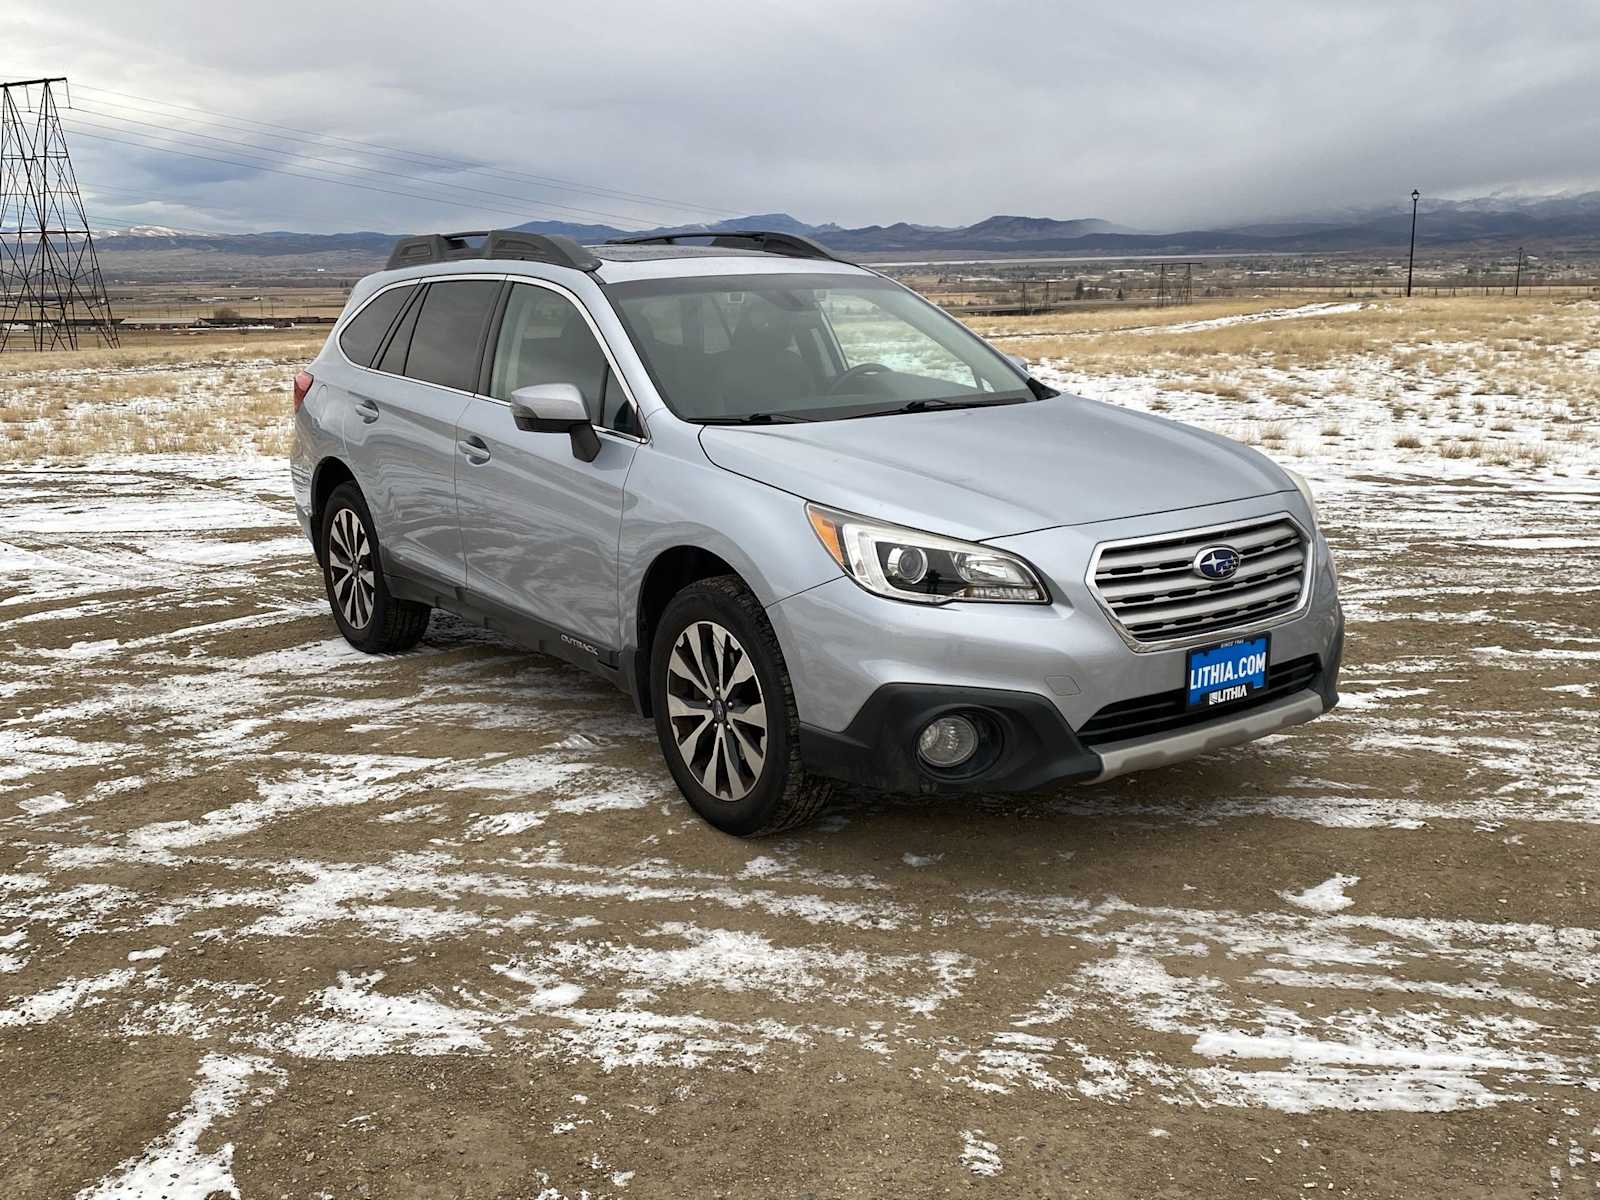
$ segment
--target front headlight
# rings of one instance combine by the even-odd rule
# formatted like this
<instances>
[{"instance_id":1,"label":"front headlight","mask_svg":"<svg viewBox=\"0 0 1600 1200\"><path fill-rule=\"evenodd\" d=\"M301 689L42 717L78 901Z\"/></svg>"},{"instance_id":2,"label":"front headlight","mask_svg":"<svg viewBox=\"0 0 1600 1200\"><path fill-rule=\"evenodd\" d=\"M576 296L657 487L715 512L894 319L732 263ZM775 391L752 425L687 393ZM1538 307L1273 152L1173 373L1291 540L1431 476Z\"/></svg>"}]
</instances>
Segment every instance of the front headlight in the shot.
<instances>
[{"instance_id":1,"label":"front headlight","mask_svg":"<svg viewBox=\"0 0 1600 1200\"><path fill-rule=\"evenodd\" d=\"M1285 467L1281 469L1286 473L1304 498L1314 520L1318 519L1317 509L1314 497L1308 482L1304 477L1294 470Z\"/></svg>"},{"instance_id":2,"label":"front headlight","mask_svg":"<svg viewBox=\"0 0 1600 1200\"><path fill-rule=\"evenodd\" d=\"M1049 604L1049 594L1034 572L1021 558L990 547L887 524L808 503L807 516L823 547L856 582L871 592L895 599L934 604L963 601Z\"/></svg>"}]
</instances>

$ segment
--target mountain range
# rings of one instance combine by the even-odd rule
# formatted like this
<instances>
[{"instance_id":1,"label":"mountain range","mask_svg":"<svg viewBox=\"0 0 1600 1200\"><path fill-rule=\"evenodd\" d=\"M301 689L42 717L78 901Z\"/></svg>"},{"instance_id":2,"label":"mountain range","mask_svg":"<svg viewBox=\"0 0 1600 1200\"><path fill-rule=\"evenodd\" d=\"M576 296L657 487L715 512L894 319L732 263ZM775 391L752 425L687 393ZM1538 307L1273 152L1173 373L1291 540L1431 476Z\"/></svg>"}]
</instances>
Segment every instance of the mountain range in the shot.
<instances>
[{"instance_id":1,"label":"mountain range","mask_svg":"<svg viewBox=\"0 0 1600 1200\"><path fill-rule=\"evenodd\" d=\"M613 238L654 233L758 229L805 234L847 257L952 259L960 256L1109 255L1228 253L1332 253L1350 251L1389 251L1405 246L1410 236L1411 206L1397 205L1206 229L1140 231L1095 218L1065 220L1000 214L967 226L945 227L904 222L848 228L833 224L808 224L786 213L757 214L715 224L631 231L600 225L535 220L514 227L536 233L561 234L590 245ZM1493 196L1460 201L1426 200L1420 206L1417 233L1419 247L1581 244L1600 244L1600 191L1552 196ZM344 266L384 258L398 234L368 231L326 235L283 231L249 234L197 234L146 225L96 238L101 251L114 257L122 252L176 250L262 257L333 255Z\"/></svg>"}]
</instances>

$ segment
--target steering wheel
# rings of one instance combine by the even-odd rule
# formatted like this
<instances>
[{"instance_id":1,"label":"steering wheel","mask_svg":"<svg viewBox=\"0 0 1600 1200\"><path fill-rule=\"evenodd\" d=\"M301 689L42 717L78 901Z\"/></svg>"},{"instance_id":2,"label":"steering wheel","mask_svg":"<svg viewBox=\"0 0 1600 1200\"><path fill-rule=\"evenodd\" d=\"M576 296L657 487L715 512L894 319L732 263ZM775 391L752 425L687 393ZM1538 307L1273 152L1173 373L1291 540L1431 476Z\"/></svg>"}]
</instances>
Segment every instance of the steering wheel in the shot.
<instances>
[{"instance_id":1,"label":"steering wheel","mask_svg":"<svg viewBox=\"0 0 1600 1200\"><path fill-rule=\"evenodd\" d=\"M830 386L828 394L838 394L847 382L880 374L890 373L892 369L882 363L874 362L866 362L855 365L839 375Z\"/></svg>"}]
</instances>

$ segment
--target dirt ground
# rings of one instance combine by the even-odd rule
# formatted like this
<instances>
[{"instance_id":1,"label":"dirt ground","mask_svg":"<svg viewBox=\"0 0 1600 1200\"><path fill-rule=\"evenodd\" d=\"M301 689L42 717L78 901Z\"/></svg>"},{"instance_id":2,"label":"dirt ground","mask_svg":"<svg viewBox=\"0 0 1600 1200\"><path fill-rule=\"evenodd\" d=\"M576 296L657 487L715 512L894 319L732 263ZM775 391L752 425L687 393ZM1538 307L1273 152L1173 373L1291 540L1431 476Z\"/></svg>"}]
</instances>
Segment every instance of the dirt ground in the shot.
<instances>
[{"instance_id":1,"label":"dirt ground","mask_svg":"<svg viewBox=\"0 0 1600 1200\"><path fill-rule=\"evenodd\" d=\"M1100 786L1024 797L914 801L849 794L812 829L751 843L713 833L676 796L648 726L607 685L437 615L419 652L366 659L339 641L292 513L281 459L142 456L0 470L0 1195L22 1197L911 1197L1600 1196L1600 483L1468 463L1403 469L1327 448L1316 485L1351 620L1341 708L1319 721L1238 749Z\"/></svg>"}]
</instances>

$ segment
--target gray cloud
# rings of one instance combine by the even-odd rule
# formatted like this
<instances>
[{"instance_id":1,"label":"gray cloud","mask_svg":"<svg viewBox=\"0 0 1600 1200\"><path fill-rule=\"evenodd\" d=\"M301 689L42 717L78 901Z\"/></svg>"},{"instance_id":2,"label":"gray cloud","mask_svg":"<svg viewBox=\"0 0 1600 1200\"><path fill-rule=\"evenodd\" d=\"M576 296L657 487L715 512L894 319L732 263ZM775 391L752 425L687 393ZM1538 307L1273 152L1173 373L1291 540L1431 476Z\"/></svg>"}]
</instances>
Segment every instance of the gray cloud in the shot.
<instances>
[{"instance_id":1,"label":"gray cloud","mask_svg":"<svg viewBox=\"0 0 1600 1200\"><path fill-rule=\"evenodd\" d=\"M1350 0L1319 6L1248 1L1127 5L991 2L769 4L707 0L683 8L609 0L554 10L496 0L469 5L292 3L255 6L107 0L11 0L0 71L70 75L74 85L73 152L99 221L252 229L428 228L548 217L638 225L783 209L812 221L965 223L998 212L1110 219L1147 228L1181 228L1401 200L1414 185L1435 196L1600 186L1600 7L1583 0L1517 5L1437 0L1400 4ZM371 188L442 195L451 184L510 196L448 192L463 208L139 149L89 136L132 141L203 134L268 146L284 171L340 175L331 163L278 157L297 152L420 178L360 177ZM194 113L90 89L108 89L258 121L681 202L692 208L457 173L372 157L332 139L318 147L272 138L262 126L216 127ZM186 140L189 153L243 161L246 147Z\"/></svg>"}]
</instances>

